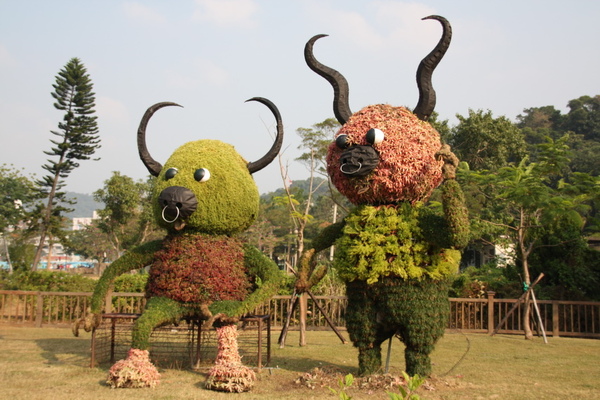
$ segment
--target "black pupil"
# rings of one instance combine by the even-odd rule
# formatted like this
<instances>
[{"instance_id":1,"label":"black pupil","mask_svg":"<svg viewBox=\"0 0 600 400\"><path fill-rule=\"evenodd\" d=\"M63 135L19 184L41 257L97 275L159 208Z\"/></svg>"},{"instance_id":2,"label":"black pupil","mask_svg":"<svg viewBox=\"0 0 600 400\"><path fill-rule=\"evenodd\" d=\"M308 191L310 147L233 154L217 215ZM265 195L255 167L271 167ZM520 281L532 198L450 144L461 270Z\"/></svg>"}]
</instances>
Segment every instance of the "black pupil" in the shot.
<instances>
[{"instance_id":1,"label":"black pupil","mask_svg":"<svg viewBox=\"0 0 600 400\"><path fill-rule=\"evenodd\" d=\"M205 174L205 173L204 169L199 169L195 171L194 176L195 180L200 181L204 178Z\"/></svg>"}]
</instances>

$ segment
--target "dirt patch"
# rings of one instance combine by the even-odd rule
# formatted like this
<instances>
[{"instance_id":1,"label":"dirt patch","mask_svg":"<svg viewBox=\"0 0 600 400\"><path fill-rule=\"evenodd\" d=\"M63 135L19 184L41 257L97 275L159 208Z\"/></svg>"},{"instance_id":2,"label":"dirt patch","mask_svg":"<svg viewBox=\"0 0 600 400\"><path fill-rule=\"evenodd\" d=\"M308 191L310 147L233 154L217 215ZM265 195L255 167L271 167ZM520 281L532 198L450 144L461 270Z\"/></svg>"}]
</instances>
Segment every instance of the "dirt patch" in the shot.
<instances>
[{"instance_id":1,"label":"dirt patch","mask_svg":"<svg viewBox=\"0 0 600 400\"><path fill-rule=\"evenodd\" d=\"M361 395L386 394L386 392L399 392L398 387L402 386L406 387L406 382L402 376L390 374L382 374L363 377L354 377L353 384L345 389L346 393L354 396ZM302 374L293 382L298 386L315 390L322 389L329 391L329 388L340 391L340 383L344 381L345 374L342 370L333 366L323 366L325 367L315 368L308 372ZM450 377L430 377L420 388L419 393L434 392L439 388L449 389L462 387L461 376L454 376Z\"/></svg>"}]
</instances>

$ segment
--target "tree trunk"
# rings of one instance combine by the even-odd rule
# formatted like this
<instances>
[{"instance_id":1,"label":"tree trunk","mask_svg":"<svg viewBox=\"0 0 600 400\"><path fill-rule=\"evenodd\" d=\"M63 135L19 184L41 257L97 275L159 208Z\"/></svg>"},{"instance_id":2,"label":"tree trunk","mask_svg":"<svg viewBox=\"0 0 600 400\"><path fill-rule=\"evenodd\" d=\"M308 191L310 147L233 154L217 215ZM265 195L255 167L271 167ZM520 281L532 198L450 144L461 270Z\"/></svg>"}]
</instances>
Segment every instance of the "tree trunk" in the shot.
<instances>
[{"instance_id":1,"label":"tree trunk","mask_svg":"<svg viewBox=\"0 0 600 400\"><path fill-rule=\"evenodd\" d=\"M531 282L528 264L528 256L531 251L531 246L526 247L525 242L525 225L526 221L524 212L521 208L521 216L520 225L518 231L519 249L520 247L523 271L523 288L525 291L529 289ZM531 312L530 295L528 292L524 300L523 323L523 327L525 335L525 339L529 340L533 339L533 334L530 323L531 317Z\"/></svg>"}]
</instances>

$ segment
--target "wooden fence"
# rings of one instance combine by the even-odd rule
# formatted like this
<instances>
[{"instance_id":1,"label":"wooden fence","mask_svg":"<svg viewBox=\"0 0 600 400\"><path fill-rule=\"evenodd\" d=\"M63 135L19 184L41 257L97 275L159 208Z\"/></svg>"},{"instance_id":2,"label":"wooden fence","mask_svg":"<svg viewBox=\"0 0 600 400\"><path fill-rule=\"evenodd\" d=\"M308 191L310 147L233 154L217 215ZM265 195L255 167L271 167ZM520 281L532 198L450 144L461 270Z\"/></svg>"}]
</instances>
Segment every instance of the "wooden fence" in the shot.
<instances>
[{"instance_id":1,"label":"wooden fence","mask_svg":"<svg viewBox=\"0 0 600 400\"><path fill-rule=\"evenodd\" d=\"M66 326L85 315L92 293L20 291L0 291L0 323L41 327L46 326ZM600 302L549 301L537 300L543 324L548 335L593 338L600 338ZM518 300L512 299L497 299L491 291L485 299L450 298L451 310L448 329L485 333L492 333L513 307ZM144 295L139 293L109 293L105 301L111 312L120 313L140 313L145 305ZM315 300L328 315L334 326L342 328L346 325L344 318L347 301L345 296L315 296ZM270 314L272 328L279 328L283 325L290 301L290 296L275 296L255 310L256 315ZM307 297L307 330L329 329L326 319L312 300ZM497 332L513 334L522 333L522 322L523 304L520 304ZM291 327L298 326L299 316L297 309L291 320ZM533 328L539 328L536 317Z\"/></svg>"}]
</instances>

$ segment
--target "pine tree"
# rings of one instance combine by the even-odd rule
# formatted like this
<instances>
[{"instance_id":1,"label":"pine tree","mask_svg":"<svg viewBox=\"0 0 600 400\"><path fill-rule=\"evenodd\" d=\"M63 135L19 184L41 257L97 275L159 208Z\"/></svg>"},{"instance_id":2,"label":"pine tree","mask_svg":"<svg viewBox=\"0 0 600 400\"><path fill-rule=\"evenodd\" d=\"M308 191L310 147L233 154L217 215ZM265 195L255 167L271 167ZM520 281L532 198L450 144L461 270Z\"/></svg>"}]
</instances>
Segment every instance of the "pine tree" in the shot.
<instances>
[{"instance_id":1,"label":"pine tree","mask_svg":"<svg viewBox=\"0 0 600 400\"><path fill-rule=\"evenodd\" d=\"M68 177L71 172L78 167L80 160L88 160L100 146L99 132L94 109L95 105L95 94L93 90L93 85L85 67L78 58L72 58L58 74L51 95L56 101L53 106L58 110L66 112L62 121L58 123L58 131L50 131L56 138L51 140L52 145L51 150L43 152L52 157L42 166L49 174L37 181L47 197L46 207L40 209L38 223L40 234L40 239L32 268L36 270L41 257L42 250L47 237L60 237L62 213L70 211L65 205L72 204L61 190L65 185L64 179Z\"/></svg>"}]
</instances>

